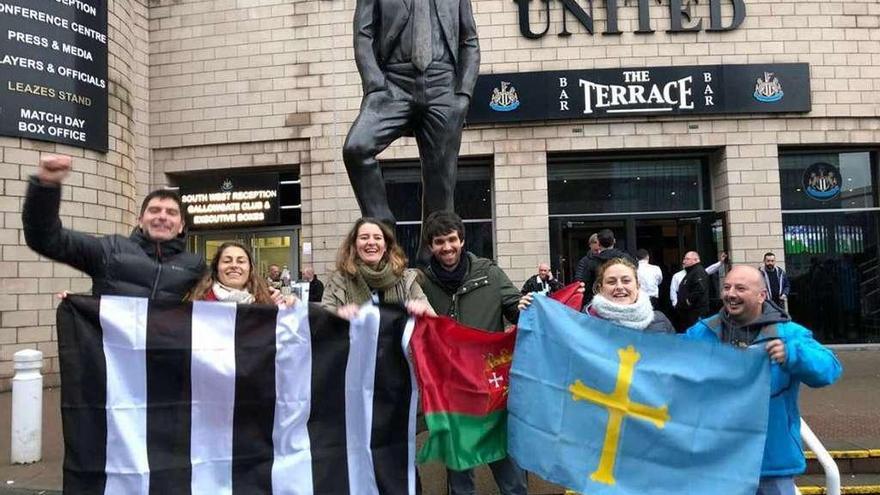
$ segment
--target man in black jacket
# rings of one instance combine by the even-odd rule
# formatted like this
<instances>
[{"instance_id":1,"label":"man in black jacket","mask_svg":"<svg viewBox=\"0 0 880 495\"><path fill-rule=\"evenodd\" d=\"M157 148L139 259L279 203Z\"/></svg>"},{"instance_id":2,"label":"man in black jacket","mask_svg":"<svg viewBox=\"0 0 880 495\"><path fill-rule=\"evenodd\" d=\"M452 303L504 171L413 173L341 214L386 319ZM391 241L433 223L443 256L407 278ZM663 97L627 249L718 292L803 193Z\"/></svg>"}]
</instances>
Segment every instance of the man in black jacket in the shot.
<instances>
[{"instance_id":1,"label":"man in black jacket","mask_svg":"<svg viewBox=\"0 0 880 495\"><path fill-rule=\"evenodd\" d=\"M580 260L577 266L575 277L575 281L580 281L584 282L586 290L584 297L584 305L588 304L591 300L594 293L594 285L596 281L596 273L598 268L604 263L615 258L621 258L630 261L635 267L637 263L633 256L625 252L614 247L616 242L613 232L609 229L603 229L597 233L599 245L599 252L594 254L592 252Z\"/></svg>"},{"instance_id":2,"label":"man in black jacket","mask_svg":"<svg viewBox=\"0 0 880 495\"><path fill-rule=\"evenodd\" d=\"M322 299L324 290L324 284L319 280L312 267L305 267L303 270L303 276L305 281L309 282L309 302L315 302L320 303Z\"/></svg>"},{"instance_id":3,"label":"man in black jacket","mask_svg":"<svg viewBox=\"0 0 880 495\"><path fill-rule=\"evenodd\" d=\"M549 294L563 287L561 283L553 277L550 267L547 263L540 263L538 266L538 273L527 280L524 284L521 291L523 295L533 292Z\"/></svg>"},{"instance_id":4,"label":"man in black jacket","mask_svg":"<svg viewBox=\"0 0 880 495\"><path fill-rule=\"evenodd\" d=\"M691 250L685 254L682 263L686 274L678 289L676 310L679 314L679 325L682 330L688 329L696 323L699 318L709 316L709 280L707 272L701 264L699 254Z\"/></svg>"},{"instance_id":5,"label":"man in black jacket","mask_svg":"<svg viewBox=\"0 0 880 495\"><path fill-rule=\"evenodd\" d=\"M59 216L62 183L71 170L71 158L67 156L48 155L41 158L38 173L31 177L22 213L25 240L30 248L47 258L67 264L89 275L93 282L93 295L116 295L181 300L205 272L205 263L201 256L185 252L184 227L180 201L176 193L168 190L156 190L147 195L142 204L137 227L129 237L114 235L99 237L63 228Z\"/></svg>"}]
</instances>

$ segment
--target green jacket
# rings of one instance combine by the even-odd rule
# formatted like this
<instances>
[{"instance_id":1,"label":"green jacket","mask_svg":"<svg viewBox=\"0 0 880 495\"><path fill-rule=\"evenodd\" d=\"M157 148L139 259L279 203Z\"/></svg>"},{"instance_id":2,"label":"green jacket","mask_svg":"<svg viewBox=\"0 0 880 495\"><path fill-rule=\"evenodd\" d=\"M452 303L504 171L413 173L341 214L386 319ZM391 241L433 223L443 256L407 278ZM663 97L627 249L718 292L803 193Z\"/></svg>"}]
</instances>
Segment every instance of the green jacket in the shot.
<instances>
[{"instance_id":1,"label":"green jacket","mask_svg":"<svg viewBox=\"0 0 880 495\"><path fill-rule=\"evenodd\" d=\"M424 271L425 276L421 280L422 288L429 302L438 315L446 315L465 325L490 331L503 331L505 326L504 318L511 323L517 323L519 311L517 307L520 297L520 292L511 282L505 273L491 260L478 257L469 252L465 254L470 262L469 270L465 276L464 282L454 294L449 294L437 279L429 265Z\"/></svg>"}]
</instances>

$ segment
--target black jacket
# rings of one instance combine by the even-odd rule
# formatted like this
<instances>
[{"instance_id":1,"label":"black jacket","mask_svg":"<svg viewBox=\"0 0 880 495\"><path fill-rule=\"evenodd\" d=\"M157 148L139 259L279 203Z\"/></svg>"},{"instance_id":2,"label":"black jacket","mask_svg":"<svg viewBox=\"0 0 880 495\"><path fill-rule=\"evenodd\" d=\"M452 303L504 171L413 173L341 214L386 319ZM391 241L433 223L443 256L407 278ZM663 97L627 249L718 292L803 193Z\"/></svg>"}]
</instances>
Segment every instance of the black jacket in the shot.
<instances>
[{"instance_id":1,"label":"black jacket","mask_svg":"<svg viewBox=\"0 0 880 495\"><path fill-rule=\"evenodd\" d=\"M320 303L322 299L324 290L324 285L318 278L315 274L309 284L309 302L315 302Z\"/></svg>"},{"instance_id":2,"label":"black jacket","mask_svg":"<svg viewBox=\"0 0 880 495\"><path fill-rule=\"evenodd\" d=\"M185 252L185 243L183 234L169 241L157 242L147 239L138 228L128 237L113 235L99 237L63 228L58 214L61 195L61 187L40 184L37 178L31 177L22 213L22 219L26 243L31 249L50 259L67 264L89 275L93 281L92 294L97 295L114 295L181 300L202 276L206 267L204 260L201 256Z\"/></svg>"},{"instance_id":3,"label":"black jacket","mask_svg":"<svg viewBox=\"0 0 880 495\"><path fill-rule=\"evenodd\" d=\"M520 293L524 295L533 292L540 292L544 291L544 286L538 279L540 275L534 275L525 282ZM552 293L562 288L563 284L554 278L547 281L548 289L547 294Z\"/></svg>"},{"instance_id":4,"label":"black jacket","mask_svg":"<svg viewBox=\"0 0 880 495\"><path fill-rule=\"evenodd\" d=\"M706 271L702 265L698 263L685 269L686 274L679 287L678 292L678 297L677 308L681 310L697 310L701 316L707 316L709 307L709 277Z\"/></svg>"}]
</instances>

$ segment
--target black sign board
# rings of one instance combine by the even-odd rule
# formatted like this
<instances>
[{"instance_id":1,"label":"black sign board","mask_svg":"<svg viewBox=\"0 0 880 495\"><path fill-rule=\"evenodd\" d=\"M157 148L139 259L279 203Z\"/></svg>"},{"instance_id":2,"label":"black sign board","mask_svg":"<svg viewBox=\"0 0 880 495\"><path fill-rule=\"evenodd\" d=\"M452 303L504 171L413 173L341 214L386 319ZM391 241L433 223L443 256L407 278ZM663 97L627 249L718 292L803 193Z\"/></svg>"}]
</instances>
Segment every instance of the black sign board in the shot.
<instances>
[{"instance_id":1,"label":"black sign board","mask_svg":"<svg viewBox=\"0 0 880 495\"><path fill-rule=\"evenodd\" d=\"M0 85L0 134L61 143L102 151L108 150L107 0L62 0L44 1L22 0L0 0Z\"/></svg>"},{"instance_id":2,"label":"black sign board","mask_svg":"<svg viewBox=\"0 0 880 495\"><path fill-rule=\"evenodd\" d=\"M278 174L265 173L261 174L201 176L183 178L179 181L179 192L183 206L187 226L191 230L217 229L234 227L271 225L279 223L279 199L278 195L279 181Z\"/></svg>"},{"instance_id":3,"label":"black sign board","mask_svg":"<svg viewBox=\"0 0 880 495\"><path fill-rule=\"evenodd\" d=\"M480 75L476 84L468 116L469 123L510 122L565 119L586 119L627 116L799 112L808 112L811 107L808 63L764 64L664 67L621 69L578 70Z\"/></svg>"}]
</instances>

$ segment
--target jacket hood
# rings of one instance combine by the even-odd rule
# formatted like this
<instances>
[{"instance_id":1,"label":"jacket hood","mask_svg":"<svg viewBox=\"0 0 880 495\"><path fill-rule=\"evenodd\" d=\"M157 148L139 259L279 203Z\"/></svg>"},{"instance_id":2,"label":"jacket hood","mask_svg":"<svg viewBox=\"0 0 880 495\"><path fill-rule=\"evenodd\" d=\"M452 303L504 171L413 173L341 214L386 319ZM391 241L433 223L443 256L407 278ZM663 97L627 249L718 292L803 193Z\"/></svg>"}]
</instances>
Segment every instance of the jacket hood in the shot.
<instances>
[{"instance_id":1,"label":"jacket hood","mask_svg":"<svg viewBox=\"0 0 880 495\"><path fill-rule=\"evenodd\" d=\"M775 323L782 323L791 321L790 316L780 307L768 299L763 304L761 315L755 320L747 325L750 326L764 326ZM733 324L725 310L722 308L718 315L725 324Z\"/></svg>"}]
</instances>

